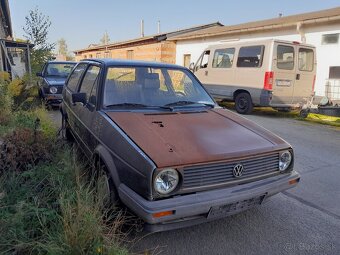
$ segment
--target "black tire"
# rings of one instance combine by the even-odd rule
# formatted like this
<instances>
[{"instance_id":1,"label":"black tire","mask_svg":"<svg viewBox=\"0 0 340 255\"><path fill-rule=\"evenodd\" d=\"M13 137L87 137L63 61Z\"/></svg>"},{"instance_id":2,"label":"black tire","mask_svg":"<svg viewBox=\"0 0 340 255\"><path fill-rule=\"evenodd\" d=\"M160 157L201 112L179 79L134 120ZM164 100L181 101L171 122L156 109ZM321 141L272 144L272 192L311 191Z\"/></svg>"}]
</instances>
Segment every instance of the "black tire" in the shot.
<instances>
[{"instance_id":1,"label":"black tire","mask_svg":"<svg viewBox=\"0 0 340 255\"><path fill-rule=\"evenodd\" d=\"M249 93L245 92L238 93L235 99L235 107L237 112L241 114L249 114L252 112L253 108L253 104L252 99Z\"/></svg>"},{"instance_id":2,"label":"black tire","mask_svg":"<svg viewBox=\"0 0 340 255\"><path fill-rule=\"evenodd\" d=\"M289 108L277 108L278 113L279 112L283 112L286 113L291 112L291 109Z\"/></svg>"},{"instance_id":3,"label":"black tire","mask_svg":"<svg viewBox=\"0 0 340 255\"><path fill-rule=\"evenodd\" d=\"M303 109L299 112L299 116L303 118L307 118L310 111L307 109Z\"/></svg>"},{"instance_id":4,"label":"black tire","mask_svg":"<svg viewBox=\"0 0 340 255\"><path fill-rule=\"evenodd\" d=\"M67 120L65 116L63 114L62 116L62 135L63 139L64 139L69 142L73 142L74 140L74 138L71 131Z\"/></svg>"},{"instance_id":5,"label":"black tire","mask_svg":"<svg viewBox=\"0 0 340 255\"><path fill-rule=\"evenodd\" d=\"M93 174L94 180L93 184L94 184L98 200L100 202L103 209L112 209L117 206L119 206L119 198L118 193L114 185L111 175L108 170L106 166L102 161L103 160L97 159L99 160L96 160L94 169Z\"/></svg>"}]
</instances>

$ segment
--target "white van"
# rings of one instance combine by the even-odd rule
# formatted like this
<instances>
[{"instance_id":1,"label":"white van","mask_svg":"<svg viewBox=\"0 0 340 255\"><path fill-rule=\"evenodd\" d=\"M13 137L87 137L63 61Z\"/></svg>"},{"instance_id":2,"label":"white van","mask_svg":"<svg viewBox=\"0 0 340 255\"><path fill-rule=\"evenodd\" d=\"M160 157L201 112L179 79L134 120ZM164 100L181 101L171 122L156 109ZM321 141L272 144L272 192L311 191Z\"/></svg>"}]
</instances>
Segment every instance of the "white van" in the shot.
<instances>
[{"instance_id":1,"label":"white van","mask_svg":"<svg viewBox=\"0 0 340 255\"><path fill-rule=\"evenodd\" d=\"M195 65L191 63L191 69L212 95L218 100L235 101L235 107L238 113L247 114L251 112L254 106L270 106L276 109L286 111L294 108L298 108L310 100L314 90L316 67L316 55L314 46L295 42L284 41L272 39L266 40L242 42L232 42L208 47L202 54Z\"/></svg>"}]
</instances>

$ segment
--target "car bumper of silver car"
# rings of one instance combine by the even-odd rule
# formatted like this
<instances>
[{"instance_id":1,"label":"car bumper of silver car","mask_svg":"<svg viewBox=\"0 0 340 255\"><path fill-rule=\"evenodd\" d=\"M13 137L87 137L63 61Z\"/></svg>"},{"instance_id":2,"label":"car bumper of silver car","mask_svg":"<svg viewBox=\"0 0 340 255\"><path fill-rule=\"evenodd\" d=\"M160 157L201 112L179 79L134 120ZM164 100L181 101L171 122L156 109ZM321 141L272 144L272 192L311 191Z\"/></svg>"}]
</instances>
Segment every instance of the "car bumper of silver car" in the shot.
<instances>
[{"instance_id":1,"label":"car bumper of silver car","mask_svg":"<svg viewBox=\"0 0 340 255\"><path fill-rule=\"evenodd\" d=\"M288 174L284 174L245 184L214 190L207 191L154 201L147 200L136 193L124 184L119 185L119 196L123 203L128 207L137 215L146 222L145 230L152 232L156 232L175 229L194 225L210 221L240 212L257 205L261 204L271 196L288 189L296 186L300 179L300 175L295 171Z\"/></svg>"}]
</instances>

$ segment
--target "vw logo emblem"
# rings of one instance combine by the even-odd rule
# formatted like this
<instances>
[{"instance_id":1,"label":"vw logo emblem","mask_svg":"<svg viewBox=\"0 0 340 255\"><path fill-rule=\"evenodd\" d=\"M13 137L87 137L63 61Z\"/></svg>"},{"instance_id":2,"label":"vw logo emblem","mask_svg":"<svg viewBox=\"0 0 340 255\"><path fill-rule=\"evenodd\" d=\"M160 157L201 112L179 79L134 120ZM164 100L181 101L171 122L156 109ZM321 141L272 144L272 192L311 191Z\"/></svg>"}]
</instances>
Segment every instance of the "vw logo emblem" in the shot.
<instances>
[{"instance_id":1,"label":"vw logo emblem","mask_svg":"<svg viewBox=\"0 0 340 255\"><path fill-rule=\"evenodd\" d=\"M237 164L233 169L233 173L234 177L241 177L243 173L244 168L242 164Z\"/></svg>"}]
</instances>

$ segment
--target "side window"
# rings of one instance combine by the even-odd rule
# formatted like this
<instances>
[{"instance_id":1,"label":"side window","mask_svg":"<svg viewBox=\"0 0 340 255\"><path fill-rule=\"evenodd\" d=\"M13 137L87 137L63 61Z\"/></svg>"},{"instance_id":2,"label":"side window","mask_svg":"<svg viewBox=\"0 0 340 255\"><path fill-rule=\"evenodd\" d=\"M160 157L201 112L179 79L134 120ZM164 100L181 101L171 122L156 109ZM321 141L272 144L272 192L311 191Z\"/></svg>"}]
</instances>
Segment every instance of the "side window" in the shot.
<instances>
[{"instance_id":1,"label":"side window","mask_svg":"<svg viewBox=\"0 0 340 255\"><path fill-rule=\"evenodd\" d=\"M235 48L228 48L224 49L219 49L215 50L212 66L214 68L231 68L232 66L233 60L234 58Z\"/></svg>"},{"instance_id":2,"label":"side window","mask_svg":"<svg viewBox=\"0 0 340 255\"><path fill-rule=\"evenodd\" d=\"M204 51L204 53L202 54L197 62L196 66L195 67L195 71L196 71L202 68L206 68L208 65L209 58L210 52L210 50L206 50L208 51Z\"/></svg>"},{"instance_id":3,"label":"side window","mask_svg":"<svg viewBox=\"0 0 340 255\"><path fill-rule=\"evenodd\" d=\"M293 70L294 68L294 47L290 46L278 45L277 48L277 68L287 70Z\"/></svg>"},{"instance_id":4,"label":"side window","mask_svg":"<svg viewBox=\"0 0 340 255\"><path fill-rule=\"evenodd\" d=\"M67 87L73 92L75 92L77 88L77 86L79 82L79 80L84 72L87 66L87 64L79 64L74 70L71 74L67 84Z\"/></svg>"},{"instance_id":5,"label":"side window","mask_svg":"<svg viewBox=\"0 0 340 255\"><path fill-rule=\"evenodd\" d=\"M262 62L264 51L265 46L250 46L246 47L242 47L240 48L237 62L237 67L260 67L262 66Z\"/></svg>"},{"instance_id":6,"label":"side window","mask_svg":"<svg viewBox=\"0 0 340 255\"><path fill-rule=\"evenodd\" d=\"M81 82L80 92L86 93L87 102L92 104L95 105L96 101L96 94L99 74L100 68L97 66L90 66L87 70L83 79L82 84Z\"/></svg>"},{"instance_id":7,"label":"side window","mask_svg":"<svg viewBox=\"0 0 340 255\"><path fill-rule=\"evenodd\" d=\"M301 48L300 47L298 56L299 58L299 63L298 63L300 72L301 71L313 71L314 65L314 51L311 49L305 48Z\"/></svg>"}]
</instances>

